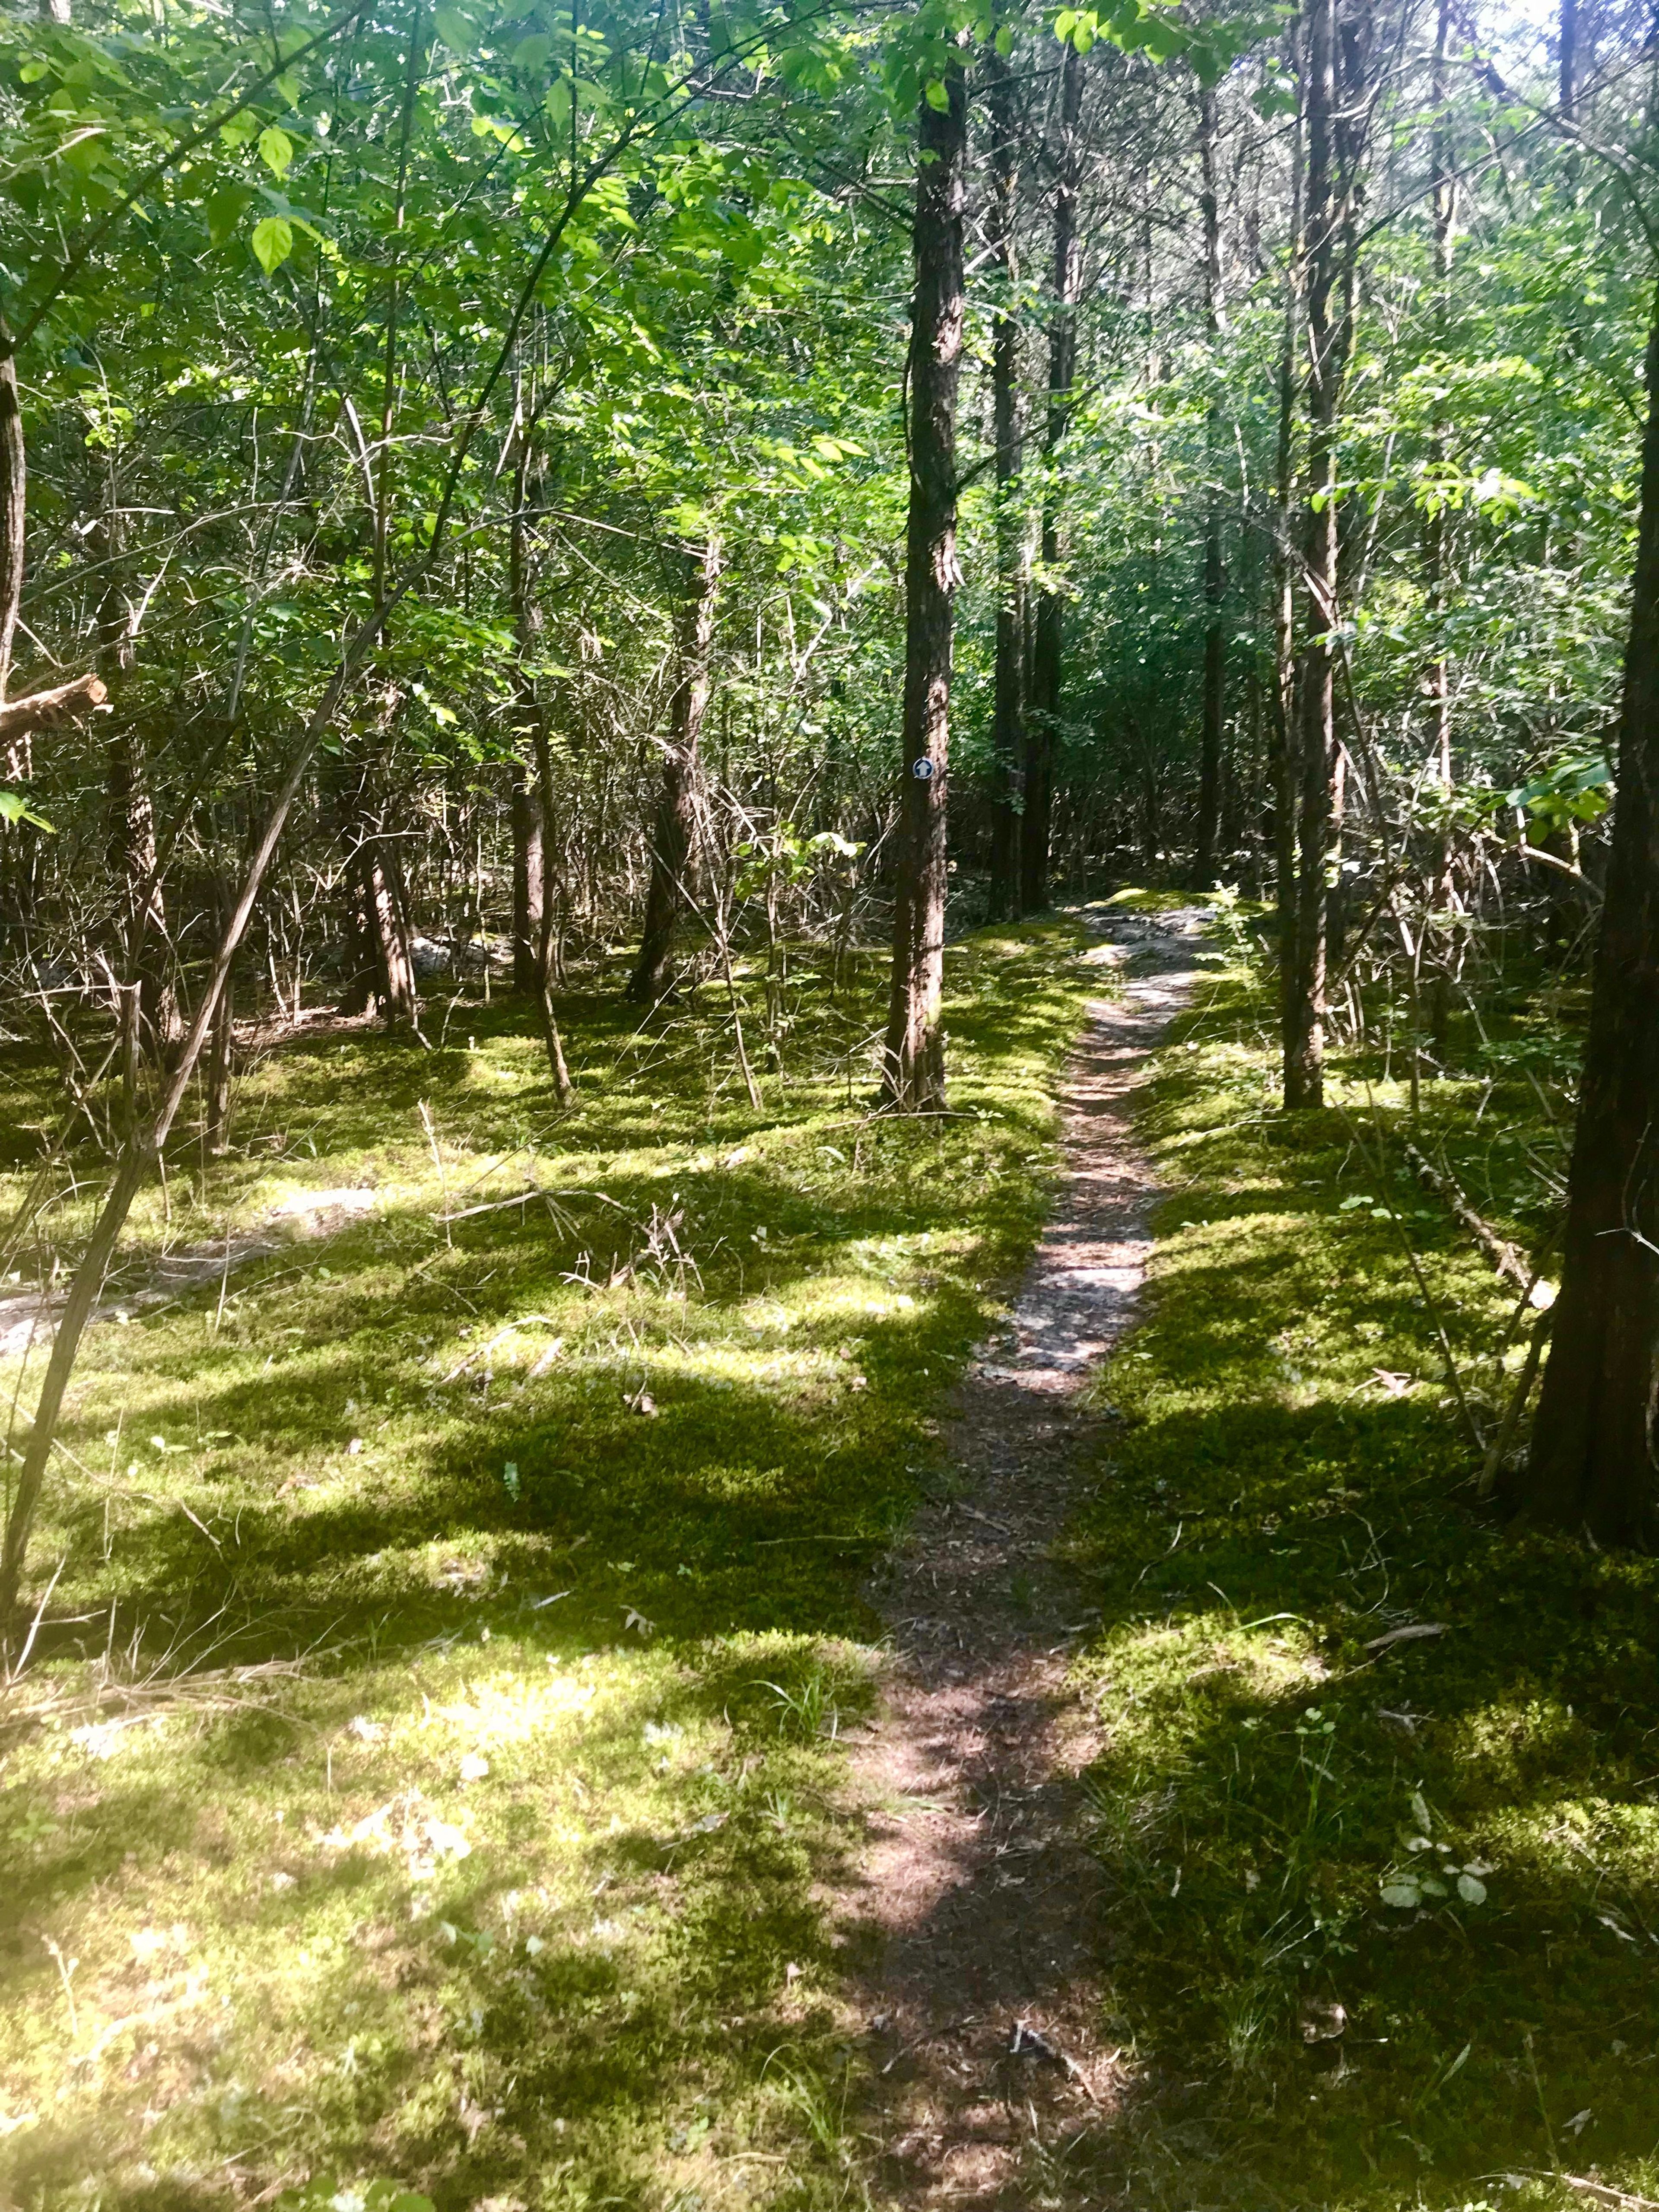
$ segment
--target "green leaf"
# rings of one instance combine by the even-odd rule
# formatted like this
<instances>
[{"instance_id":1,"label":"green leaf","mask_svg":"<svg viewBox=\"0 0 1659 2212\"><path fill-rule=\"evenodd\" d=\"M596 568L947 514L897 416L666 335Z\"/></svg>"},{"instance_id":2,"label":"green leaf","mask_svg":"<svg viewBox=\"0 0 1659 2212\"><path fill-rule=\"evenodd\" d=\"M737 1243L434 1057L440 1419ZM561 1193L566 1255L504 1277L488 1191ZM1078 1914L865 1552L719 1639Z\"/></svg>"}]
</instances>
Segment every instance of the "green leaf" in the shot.
<instances>
[{"instance_id":1,"label":"green leaf","mask_svg":"<svg viewBox=\"0 0 1659 2212\"><path fill-rule=\"evenodd\" d=\"M1468 1905L1477 1905L1486 1901L1487 1893L1485 1884L1477 1877L1466 1872L1459 1875L1456 1886L1459 1897Z\"/></svg>"},{"instance_id":2,"label":"green leaf","mask_svg":"<svg viewBox=\"0 0 1659 2212\"><path fill-rule=\"evenodd\" d=\"M434 12L434 22L444 44L458 55L471 52L476 43L474 29L469 19L456 9L440 7Z\"/></svg>"},{"instance_id":3,"label":"green leaf","mask_svg":"<svg viewBox=\"0 0 1659 2212\"><path fill-rule=\"evenodd\" d=\"M1383 1903L1397 1909L1413 1909L1421 1902L1419 1887L1415 1880L1407 1878L1389 1881L1382 1885L1381 1894Z\"/></svg>"},{"instance_id":4,"label":"green leaf","mask_svg":"<svg viewBox=\"0 0 1659 2212\"><path fill-rule=\"evenodd\" d=\"M288 258L294 248L294 227L286 217L271 216L264 218L255 226L252 236L252 249L265 274L269 276Z\"/></svg>"},{"instance_id":5,"label":"green leaf","mask_svg":"<svg viewBox=\"0 0 1659 2212\"><path fill-rule=\"evenodd\" d=\"M205 205L210 240L216 246L222 246L237 233L245 213L253 196L246 186L236 182L226 185L211 196Z\"/></svg>"},{"instance_id":6,"label":"green leaf","mask_svg":"<svg viewBox=\"0 0 1659 2212\"><path fill-rule=\"evenodd\" d=\"M260 133L258 143L259 155L271 173L279 181L284 177L292 162L294 153L293 142L286 132L276 125L268 125Z\"/></svg>"},{"instance_id":7,"label":"green leaf","mask_svg":"<svg viewBox=\"0 0 1659 2212\"><path fill-rule=\"evenodd\" d=\"M945 83L938 79L927 82L924 88L924 94L929 106L937 112L943 112L947 111L949 106L949 94Z\"/></svg>"},{"instance_id":8,"label":"green leaf","mask_svg":"<svg viewBox=\"0 0 1659 2212\"><path fill-rule=\"evenodd\" d=\"M52 824L32 810L21 793L9 789L0 789L0 822L10 826L26 823L49 833L52 833Z\"/></svg>"},{"instance_id":9,"label":"green leaf","mask_svg":"<svg viewBox=\"0 0 1659 2212\"><path fill-rule=\"evenodd\" d=\"M538 70L544 66L552 50L552 41L550 36L538 33L523 39L511 55L514 68L529 70Z\"/></svg>"},{"instance_id":10,"label":"green leaf","mask_svg":"<svg viewBox=\"0 0 1659 2212\"><path fill-rule=\"evenodd\" d=\"M1013 35L1011 27L1005 25L997 29L994 41L994 48L1000 58L1006 59L1011 55L1013 43Z\"/></svg>"}]
</instances>

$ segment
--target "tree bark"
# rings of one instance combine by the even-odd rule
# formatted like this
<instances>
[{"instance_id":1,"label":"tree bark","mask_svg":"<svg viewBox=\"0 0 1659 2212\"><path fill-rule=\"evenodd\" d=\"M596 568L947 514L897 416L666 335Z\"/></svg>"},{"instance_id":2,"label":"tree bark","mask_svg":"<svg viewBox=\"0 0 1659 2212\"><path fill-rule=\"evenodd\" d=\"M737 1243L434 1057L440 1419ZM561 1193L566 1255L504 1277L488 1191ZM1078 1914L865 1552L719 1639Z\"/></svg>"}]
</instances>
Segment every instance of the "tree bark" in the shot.
<instances>
[{"instance_id":1,"label":"tree bark","mask_svg":"<svg viewBox=\"0 0 1659 2212\"><path fill-rule=\"evenodd\" d=\"M941 1019L946 865L945 833L954 593L960 579L956 549L956 417L965 310L963 246L967 138L965 79L955 53L943 79L944 106L921 101L913 240L915 283L909 357L909 472L906 574L906 662L902 724L902 760L890 1006L884 1053L882 1093L885 1103L905 1111L942 1111L945 1098L945 1041Z\"/></svg>"},{"instance_id":2,"label":"tree bark","mask_svg":"<svg viewBox=\"0 0 1659 2212\"><path fill-rule=\"evenodd\" d=\"M1299 925L1297 872L1299 787L1296 773L1297 702L1295 648L1295 574L1291 540L1291 511L1296 469L1295 398L1302 302L1302 140L1299 118L1292 149L1292 202L1283 337L1279 366L1273 575L1275 647L1271 712L1276 924L1281 1031L1289 1034L1296 982Z\"/></svg>"},{"instance_id":3,"label":"tree bark","mask_svg":"<svg viewBox=\"0 0 1659 2212\"><path fill-rule=\"evenodd\" d=\"M717 589L721 562L719 541L711 535L699 555L689 558L687 580L677 623L677 683L670 709L670 729L652 844L651 869L640 951L627 988L627 997L635 1003L653 1004L664 993L678 919L685 903L696 830L696 787L701 729L710 693L710 665Z\"/></svg>"},{"instance_id":4,"label":"tree bark","mask_svg":"<svg viewBox=\"0 0 1659 2212\"><path fill-rule=\"evenodd\" d=\"M27 741L36 730L54 728L84 719L108 700L107 688L99 676L88 674L0 705L0 743L8 746L7 775L20 776L27 773L26 763L10 750Z\"/></svg>"},{"instance_id":5,"label":"tree bark","mask_svg":"<svg viewBox=\"0 0 1659 2212\"><path fill-rule=\"evenodd\" d=\"M1083 64L1076 46L1067 43L1062 64L1054 211L1052 291L1042 540L1042 579L1036 600L1021 857L1022 900L1026 912L1038 912L1048 904L1054 766L1063 679L1064 607L1055 575L1061 556L1061 521L1057 459L1071 411L1076 356L1076 306L1079 292L1082 259L1077 224Z\"/></svg>"},{"instance_id":6,"label":"tree bark","mask_svg":"<svg viewBox=\"0 0 1659 2212\"><path fill-rule=\"evenodd\" d=\"M1559 95L1560 112L1565 118L1571 120L1577 103L1579 32L1578 0L1560 0L1559 44Z\"/></svg>"},{"instance_id":7,"label":"tree bark","mask_svg":"<svg viewBox=\"0 0 1659 2212\"><path fill-rule=\"evenodd\" d=\"M381 1015L390 1024L402 1024L419 1032L421 1006L412 955L411 937L399 849L396 840L376 833L367 839L361 851L363 894L368 906L374 933Z\"/></svg>"},{"instance_id":8,"label":"tree bark","mask_svg":"<svg viewBox=\"0 0 1659 2212\"><path fill-rule=\"evenodd\" d=\"M559 827L554 817L555 792L548 716L533 666L542 630L542 611L535 592L528 521L530 498L537 474L533 419L526 413L522 379L516 397L518 424L513 514L509 539L509 574L518 657L514 678L523 734L530 739L537 778L532 799L522 763L515 764L514 798L514 959L515 988L527 988L535 997L544 1042L559 1103L567 1105L574 1095L553 998L559 963L558 917L562 890ZM527 985L520 981L527 963Z\"/></svg>"},{"instance_id":9,"label":"tree bark","mask_svg":"<svg viewBox=\"0 0 1659 2212\"><path fill-rule=\"evenodd\" d=\"M1018 109L1013 73L992 42L984 61L990 88L992 197L988 216L993 257L1005 294L994 320L992 355L994 435L996 447L998 606L995 643L993 739L992 844L988 907L992 920L1015 918L1020 910L1019 844L1023 803L1029 536L1019 488L1024 459L1020 393L1020 322L1011 295L1017 279Z\"/></svg>"},{"instance_id":10,"label":"tree bark","mask_svg":"<svg viewBox=\"0 0 1659 2212\"><path fill-rule=\"evenodd\" d=\"M515 992L530 994L538 989L539 932L544 908L542 807L539 791L532 791L523 762L514 762L512 773L511 814L513 842L513 983Z\"/></svg>"},{"instance_id":11,"label":"tree bark","mask_svg":"<svg viewBox=\"0 0 1659 2212\"><path fill-rule=\"evenodd\" d=\"M344 799L344 832L349 842L345 878L345 981L341 999L341 1010L349 1015L376 1010L388 1024L404 1024L419 1033L421 1010L398 844L385 830L386 801L374 795L374 768L365 763Z\"/></svg>"},{"instance_id":12,"label":"tree bark","mask_svg":"<svg viewBox=\"0 0 1659 2212\"><path fill-rule=\"evenodd\" d=\"M1649 407L1643 453L1639 534L1621 711L1613 823L1571 1168L1562 1282L1521 1501L1524 1516L1539 1523L1587 1531L1600 1542L1652 1544L1659 1532L1654 1441L1656 1401L1659 1399L1659 299L1645 359Z\"/></svg>"},{"instance_id":13,"label":"tree bark","mask_svg":"<svg viewBox=\"0 0 1659 2212\"><path fill-rule=\"evenodd\" d=\"M12 337L9 327L0 322L0 705L7 700L24 574L27 503L27 456ZM0 720L0 738L10 743L24 733L24 727L10 728ZM19 768L8 762L9 774L18 775Z\"/></svg>"},{"instance_id":14,"label":"tree bark","mask_svg":"<svg viewBox=\"0 0 1659 2212\"><path fill-rule=\"evenodd\" d=\"M234 1050L234 967L228 969L215 1013L208 1049L208 1062L204 1086L204 1141L210 1157L222 1158L229 1149ZM234 900L231 885L222 879L216 883L217 920L222 939L230 918Z\"/></svg>"},{"instance_id":15,"label":"tree bark","mask_svg":"<svg viewBox=\"0 0 1659 2212\"><path fill-rule=\"evenodd\" d=\"M1214 399L1206 412L1206 483L1204 526L1203 586L1206 617L1200 727L1200 772L1194 879L1200 889L1212 889L1216 882L1222 799L1225 662L1223 612L1224 578L1219 484L1221 410ZM1217 102L1213 87L1205 83L1200 92L1200 210L1204 240L1206 329L1213 356L1223 324L1221 240L1216 169ZM1212 360L1212 374L1218 377L1219 363Z\"/></svg>"},{"instance_id":16,"label":"tree bark","mask_svg":"<svg viewBox=\"0 0 1659 2212\"><path fill-rule=\"evenodd\" d=\"M117 890L125 979L136 993L136 1042L155 1058L176 1043L181 1032L176 996L167 974L167 924L159 867L153 801L145 770L141 733L118 702L121 688L137 658L129 609L121 586L125 532L117 487L112 470L102 519L88 537L88 549L103 565L104 577L97 617L100 664L104 677L117 702L104 746L107 859Z\"/></svg>"},{"instance_id":17,"label":"tree bark","mask_svg":"<svg viewBox=\"0 0 1659 2212\"><path fill-rule=\"evenodd\" d=\"M1444 501L1437 496L1425 514L1423 540L1426 610L1434 642L1425 678L1431 744L1448 823L1453 788L1449 673L1443 633L1448 599L1448 526ZM1456 204L1456 181L1448 94L1450 0L1439 0L1431 81L1436 119L1431 138L1432 205L1437 296L1435 309L1437 342L1443 351L1448 344ZM1430 1030L1436 1060L1443 1063L1456 956L1456 940L1444 927L1436 933L1427 915L1421 928L1433 951L1430 987ZM1428 904L1431 913L1449 914L1455 896L1450 827L1443 825L1439 834ZM1431 464L1438 477L1449 457L1449 438L1444 416L1437 410L1430 441Z\"/></svg>"},{"instance_id":18,"label":"tree bark","mask_svg":"<svg viewBox=\"0 0 1659 2212\"><path fill-rule=\"evenodd\" d=\"M1340 18L1337 0L1310 0L1303 101L1307 155L1305 257L1306 443L1302 553L1303 639L1297 669L1297 739L1300 799L1295 961L1284 1012L1284 1103L1287 1111L1322 1105L1327 963L1333 887L1340 865L1340 777L1334 714L1340 542L1337 483L1339 412L1352 333L1361 107L1369 21L1364 3Z\"/></svg>"}]
</instances>

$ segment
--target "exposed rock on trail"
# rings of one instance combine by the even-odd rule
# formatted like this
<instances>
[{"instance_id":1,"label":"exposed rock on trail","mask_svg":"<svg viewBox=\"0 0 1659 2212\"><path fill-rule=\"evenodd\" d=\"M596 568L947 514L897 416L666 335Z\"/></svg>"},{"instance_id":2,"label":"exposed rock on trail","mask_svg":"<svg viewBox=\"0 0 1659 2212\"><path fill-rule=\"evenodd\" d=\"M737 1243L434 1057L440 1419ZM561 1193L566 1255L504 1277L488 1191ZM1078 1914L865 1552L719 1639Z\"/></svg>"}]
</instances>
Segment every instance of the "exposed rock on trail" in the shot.
<instances>
[{"instance_id":1,"label":"exposed rock on trail","mask_svg":"<svg viewBox=\"0 0 1659 2212\"><path fill-rule=\"evenodd\" d=\"M1046 2202L1068 2199L1062 2148L1115 2094L1114 2051L1102 2047L1096 1967L1097 1872L1078 1833L1079 1776L1095 1750L1091 1719L1066 1687L1071 1642L1086 1626L1075 1585L1054 1555L1091 1433L1106 1417L1079 1404L1080 1389L1132 1318L1148 1250L1155 1182L1133 1139L1130 1101L1147 1052L1190 995L1201 957L1201 908L1148 916L1093 912L1086 918L1122 971L1121 996L1095 1006L1063 1086L1064 1178L1003 1342L986 1348L954 1397L946 1429L954 1496L923 1506L870 1592L889 1629L892 1661L882 1717L858 1754L861 1782L883 1809L873 1819L853 1915L874 1960L860 1981L877 2085L874 2118L889 2188L907 2205L1024 2203L1041 2166Z\"/></svg>"}]
</instances>

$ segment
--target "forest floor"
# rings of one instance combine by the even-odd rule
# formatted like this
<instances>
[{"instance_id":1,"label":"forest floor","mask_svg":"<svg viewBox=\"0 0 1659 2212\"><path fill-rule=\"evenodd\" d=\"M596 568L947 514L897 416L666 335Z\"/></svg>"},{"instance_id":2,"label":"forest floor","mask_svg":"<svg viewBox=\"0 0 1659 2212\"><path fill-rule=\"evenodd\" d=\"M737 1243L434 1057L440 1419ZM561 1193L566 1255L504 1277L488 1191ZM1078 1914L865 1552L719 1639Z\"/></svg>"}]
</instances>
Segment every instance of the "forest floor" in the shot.
<instances>
[{"instance_id":1,"label":"forest floor","mask_svg":"<svg viewBox=\"0 0 1659 2212\"><path fill-rule=\"evenodd\" d=\"M602 977L563 1005L580 1095L562 1115L523 1007L468 1006L439 1052L365 1032L297 1035L246 1072L228 1160L176 1153L85 1348L35 1559L53 1599L28 1668L0 1704L0 2197L32 2211L210 2212L422 2191L446 2212L708 2212L950 2203L1157 2212L1548 2212L1659 2198L1659 1566L1516 1533L1472 1495L1479 1455L1445 1378L1450 1353L1473 1424L1488 1434L1519 1358L1510 1289L1401 1157L1411 1110L1386 1026L1334 1069L1327 1113L1277 1113L1270 1000L1236 908L1221 906L1191 1003L1142 1068L1127 976L1101 936L1176 902L1149 895L954 945L947 961L955 1117L927 1128L871 1116L866 1101L879 964L797 961L762 1111L744 1101L722 999L701 993L642 1030ZM1539 1239L1561 1149L1549 1108L1577 1012L1518 979L1492 990L1409 1132L1510 1237ZM14 1127L51 1119L55 1077L44 1061L6 1079ZM177 1256L276 1244L139 1305ZM72 1249L97 1170L77 1158L47 1224ZM40 1333L0 1368L15 1441ZM1113 1307L1146 1259L1138 1325L1112 1345ZM1060 1096L1079 1172L1054 1196Z\"/></svg>"}]
</instances>

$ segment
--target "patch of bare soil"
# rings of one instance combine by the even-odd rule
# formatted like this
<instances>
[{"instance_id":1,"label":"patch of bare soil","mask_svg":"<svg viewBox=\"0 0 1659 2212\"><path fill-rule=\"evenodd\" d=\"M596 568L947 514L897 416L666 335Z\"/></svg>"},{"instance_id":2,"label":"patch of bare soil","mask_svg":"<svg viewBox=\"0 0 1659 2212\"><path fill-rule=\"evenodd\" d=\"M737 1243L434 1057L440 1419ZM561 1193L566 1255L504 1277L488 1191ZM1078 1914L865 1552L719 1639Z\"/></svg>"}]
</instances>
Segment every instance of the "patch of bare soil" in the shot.
<instances>
[{"instance_id":1,"label":"patch of bare soil","mask_svg":"<svg viewBox=\"0 0 1659 2212\"><path fill-rule=\"evenodd\" d=\"M1101 2044L1099 1877L1080 1834L1080 1776L1097 1748L1094 1723L1067 1686L1069 1653L1090 1624L1057 1547L1091 1445L1110 1413L1081 1402L1082 1389L1133 1317L1148 1250L1156 1183L1133 1137L1132 1098L1149 1050L1192 993L1201 951L1202 908L1155 916L1089 915L1122 981L1121 997L1096 1006L1063 1088L1064 1177L1054 1210L1021 1288L1007 1339L984 1349L957 1394L946 1424L952 1492L923 1506L869 1592L887 1625L892 1658L882 1717L855 1753L860 1780L874 1804L859 1888L848 1905L876 2089L866 2124L880 2143L885 2191L903 2205L1004 2206L1066 2203L1064 2149L1115 2098L1117 2052Z\"/></svg>"}]
</instances>

